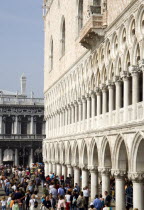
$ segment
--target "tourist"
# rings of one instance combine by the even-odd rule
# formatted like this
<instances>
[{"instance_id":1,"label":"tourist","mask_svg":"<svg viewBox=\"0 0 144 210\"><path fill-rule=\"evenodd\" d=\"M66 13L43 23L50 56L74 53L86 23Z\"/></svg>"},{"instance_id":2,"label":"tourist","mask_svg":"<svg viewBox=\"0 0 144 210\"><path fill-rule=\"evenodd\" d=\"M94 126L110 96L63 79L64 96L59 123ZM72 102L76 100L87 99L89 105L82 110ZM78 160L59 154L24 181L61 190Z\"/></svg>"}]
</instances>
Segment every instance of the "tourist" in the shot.
<instances>
[{"instance_id":1,"label":"tourist","mask_svg":"<svg viewBox=\"0 0 144 210\"><path fill-rule=\"evenodd\" d=\"M64 196L65 194L65 192L61 184L60 187L58 189L58 195L61 196L61 195Z\"/></svg>"},{"instance_id":2,"label":"tourist","mask_svg":"<svg viewBox=\"0 0 144 210\"><path fill-rule=\"evenodd\" d=\"M85 210L86 201L84 195L83 197L83 192L80 192L80 194L77 200L77 206L79 210Z\"/></svg>"},{"instance_id":3,"label":"tourist","mask_svg":"<svg viewBox=\"0 0 144 210\"><path fill-rule=\"evenodd\" d=\"M1 202L2 210L6 210L6 206L7 202L5 196L3 196L1 200Z\"/></svg>"},{"instance_id":4,"label":"tourist","mask_svg":"<svg viewBox=\"0 0 144 210\"><path fill-rule=\"evenodd\" d=\"M53 198L56 199L57 199L57 197L58 193L56 187L55 189L55 185L53 185L49 192L50 192L51 195L52 193Z\"/></svg>"},{"instance_id":5,"label":"tourist","mask_svg":"<svg viewBox=\"0 0 144 210\"><path fill-rule=\"evenodd\" d=\"M71 197L70 198L71 203L70 204L70 210L77 210L77 202L78 194L76 190L75 189L72 193Z\"/></svg>"},{"instance_id":6,"label":"tourist","mask_svg":"<svg viewBox=\"0 0 144 210\"><path fill-rule=\"evenodd\" d=\"M70 208L71 198L70 200L71 196L71 192L69 191L68 190L65 196L66 204L66 210L69 210Z\"/></svg>"},{"instance_id":7,"label":"tourist","mask_svg":"<svg viewBox=\"0 0 144 210\"><path fill-rule=\"evenodd\" d=\"M30 209L29 208L29 203L31 196L30 191L28 190L25 196L25 206L26 210Z\"/></svg>"},{"instance_id":8,"label":"tourist","mask_svg":"<svg viewBox=\"0 0 144 210\"><path fill-rule=\"evenodd\" d=\"M94 208L96 208L96 210L101 210L102 206L102 203L98 196L99 195L96 195L95 200L93 202Z\"/></svg>"},{"instance_id":9,"label":"tourist","mask_svg":"<svg viewBox=\"0 0 144 210\"><path fill-rule=\"evenodd\" d=\"M37 206L38 208L38 203L36 199L35 200L35 196L34 193L31 197L30 201L29 202L30 206L30 210L34 210L38 209Z\"/></svg>"},{"instance_id":10,"label":"tourist","mask_svg":"<svg viewBox=\"0 0 144 210\"><path fill-rule=\"evenodd\" d=\"M112 207L109 207L109 202L106 202L105 205L106 206L102 209L105 210L112 210Z\"/></svg>"},{"instance_id":11,"label":"tourist","mask_svg":"<svg viewBox=\"0 0 144 210\"><path fill-rule=\"evenodd\" d=\"M66 205L65 201L64 196L61 195L59 198L57 208L58 210L62 210L66 209Z\"/></svg>"},{"instance_id":12,"label":"tourist","mask_svg":"<svg viewBox=\"0 0 144 210\"><path fill-rule=\"evenodd\" d=\"M48 195L47 197L46 195L46 199L43 201L43 205L47 208L45 209L50 209L51 207L51 202Z\"/></svg>"},{"instance_id":13,"label":"tourist","mask_svg":"<svg viewBox=\"0 0 144 210\"><path fill-rule=\"evenodd\" d=\"M13 206L12 205L12 210L20 210L18 203L17 199L16 201L15 199Z\"/></svg>"},{"instance_id":14,"label":"tourist","mask_svg":"<svg viewBox=\"0 0 144 210\"><path fill-rule=\"evenodd\" d=\"M104 194L105 194L105 197L104 202L107 203L107 204L110 208L110 205L112 198L108 193L106 190Z\"/></svg>"},{"instance_id":15,"label":"tourist","mask_svg":"<svg viewBox=\"0 0 144 210\"><path fill-rule=\"evenodd\" d=\"M56 200L57 199L53 198L52 194L50 194L49 199L51 203L52 210L55 210L56 208Z\"/></svg>"},{"instance_id":16,"label":"tourist","mask_svg":"<svg viewBox=\"0 0 144 210\"><path fill-rule=\"evenodd\" d=\"M87 185L83 190L83 195L85 198L86 204L85 205L85 209L87 210L88 209L89 197L89 191Z\"/></svg>"},{"instance_id":17,"label":"tourist","mask_svg":"<svg viewBox=\"0 0 144 210\"><path fill-rule=\"evenodd\" d=\"M100 198L98 199L100 199L102 204L102 209L104 206L104 197L103 199L102 194L100 194Z\"/></svg>"}]
</instances>

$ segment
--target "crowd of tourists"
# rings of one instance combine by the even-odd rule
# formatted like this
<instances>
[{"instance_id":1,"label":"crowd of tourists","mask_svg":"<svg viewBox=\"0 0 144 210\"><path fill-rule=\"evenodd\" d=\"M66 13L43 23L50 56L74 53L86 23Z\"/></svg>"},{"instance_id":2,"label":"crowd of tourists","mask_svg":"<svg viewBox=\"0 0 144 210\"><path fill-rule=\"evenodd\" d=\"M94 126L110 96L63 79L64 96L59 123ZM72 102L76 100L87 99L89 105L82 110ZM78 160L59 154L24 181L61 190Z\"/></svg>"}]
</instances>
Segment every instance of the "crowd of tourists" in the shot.
<instances>
[{"instance_id":1,"label":"crowd of tourists","mask_svg":"<svg viewBox=\"0 0 144 210\"><path fill-rule=\"evenodd\" d=\"M95 198L91 203L90 196L89 186L85 186L82 190L77 183L73 183L73 177L70 175L67 177L62 176L58 177L53 173L45 177L44 174L44 168L41 166L35 169L27 167L26 168L18 167L11 167L7 166L9 167L4 167L0 170L0 174L1 192L5 192L3 196L0 197L0 203L3 210L9 209L12 210L32 210L39 209L44 210L48 209L55 210L86 210L90 209L101 210L112 210L111 203L115 198L114 191L115 193L115 185L114 180L111 180L111 194L110 196L106 190L104 197L100 194L95 196ZM128 203L131 203L130 199L132 195L132 188L129 184L126 189L126 194ZM130 205L127 209L130 209Z\"/></svg>"}]
</instances>

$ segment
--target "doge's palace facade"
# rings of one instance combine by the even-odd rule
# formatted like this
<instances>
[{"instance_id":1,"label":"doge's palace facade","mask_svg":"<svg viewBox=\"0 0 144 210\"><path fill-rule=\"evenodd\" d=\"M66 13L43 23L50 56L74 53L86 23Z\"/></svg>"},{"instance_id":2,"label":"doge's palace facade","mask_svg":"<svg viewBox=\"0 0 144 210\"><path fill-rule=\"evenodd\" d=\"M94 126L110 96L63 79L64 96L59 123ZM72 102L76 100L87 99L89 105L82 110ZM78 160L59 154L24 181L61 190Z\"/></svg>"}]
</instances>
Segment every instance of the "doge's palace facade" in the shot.
<instances>
[{"instance_id":1,"label":"doge's palace facade","mask_svg":"<svg viewBox=\"0 0 144 210\"><path fill-rule=\"evenodd\" d=\"M144 194L143 190L144 178L144 157L143 153L144 149L144 1L140 0L75 0L71 1L61 0L48 0L44 2L43 8L45 39L44 86L45 100L46 138L43 142L43 152L46 174L53 172L61 175L74 174L74 183L80 183L80 174L82 174L82 187L87 186L89 174L91 175L91 198L93 198L98 191L98 178L102 179L102 193L110 188L110 176L115 177L116 189L116 210L120 210L125 209L124 179L127 178L133 182L133 207L140 210L144 210Z\"/></svg>"}]
</instances>

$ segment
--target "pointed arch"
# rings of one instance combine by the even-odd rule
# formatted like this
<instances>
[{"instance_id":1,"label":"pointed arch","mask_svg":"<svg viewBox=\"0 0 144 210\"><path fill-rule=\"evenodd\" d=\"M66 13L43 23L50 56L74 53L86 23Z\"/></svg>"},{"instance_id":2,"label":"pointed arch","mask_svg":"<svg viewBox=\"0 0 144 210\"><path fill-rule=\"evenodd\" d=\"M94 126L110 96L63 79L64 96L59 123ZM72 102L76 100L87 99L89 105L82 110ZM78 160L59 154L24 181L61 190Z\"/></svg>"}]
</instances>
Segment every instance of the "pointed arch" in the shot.
<instances>
[{"instance_id":1,"label":"pointed arch","mask_svg":"<svg viewBox=\"0 0 144 210\"><path fill-rule=\"evenodd\" d=\"M119 134L116 139L114 150L114 152L113 152L115 159L114 157L113 168L115 168L116 169L128 171L129 170L128 159L128 148L126 144L125 143L123 136L120 134Z\"/></svg>"},{"instance_id":2,"label":"pointed arch","mask_svg":"<svg viewBox=\"0 0 144 210\"><path fill-rule=\"evenodd\" d=\"M144 172L144 160L143 156L144 146L144 134L142 132L138 131L135 135L134 138L131 151L131 171L136 172Z\"/></svg>"},{"instance_id":3,"label":"pointed arch","mask_svg":"<svg viewBox=\"0 0 144 210\"><path fill-rule=\"evenodd\" d=\"M111 168L112 166L111 152L109 142L107 138L108 137L104 137L102 141L101 148L102 162L102 167Z\"/></svg>"}]
</instances>

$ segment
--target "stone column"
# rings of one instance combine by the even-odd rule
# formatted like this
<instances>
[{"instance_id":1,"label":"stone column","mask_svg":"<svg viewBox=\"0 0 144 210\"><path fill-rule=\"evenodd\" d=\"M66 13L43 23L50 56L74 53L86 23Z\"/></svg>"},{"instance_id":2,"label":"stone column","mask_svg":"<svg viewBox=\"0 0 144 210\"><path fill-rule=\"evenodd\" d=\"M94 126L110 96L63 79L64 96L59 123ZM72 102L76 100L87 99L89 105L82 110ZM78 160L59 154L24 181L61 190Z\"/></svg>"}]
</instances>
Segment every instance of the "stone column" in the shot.
<instances>
[{"instance_id":1,"label":"stone column","mask_svg":"<svg viewBox=\"0 0 144 210\"><path fill-rule=\"evenodd\" d=\"M57 176L61 176L62 174L62 169L61 164L57 164Z\"/></svg>"},{"instance_id":2,"label":"stone column","mask_svg":"<svg viewBox=\"0 0 144 210\"><path fill-rule=\"evenodd\" d=\"M49 167L47 162L45 162L45 169L44 167L45 171L45 176L49 175L49 172L48 167Z\"/></svg>"},{"instance_id":3,"label":"stone column","mask_svg":"<svg viewBox=\"0 0 144 210\"><path fill-rule=\"evenodd\" d=\"M2 116L0 116L0 134L3 134L3 123Z\"/></svg>"},{"instance_id":4,"label":"stone column","mask_svg":"<svg viewBox=\"0 0 144 210\"><path fill-rule=\"evenodd\" d=\"M75 124L78 120L78 105L77 101L74 102L75 110Z\"/></svg>"},{"instance_id":5,"label":"stone column","mask_svg":"<svg viewBox=\"0 0 144 210\"><path fill-rule=\"evenodd\" d=\"M114 92L114 84L111 82L110 81L108 85L109 95L109 125L112 125L112 112L114 109L114 99L115 101Z\"/></svg>"},{"instance_id":6,"label":"stone column","mask_svg":"<svg viewBox=\"0 0 144 210\"><path fill-rule=\"evenodd\" d=\"M49 162L49 174L53 173L52 172L52 164L53 163Z\"/></svg>"},{"instance_id":7,"label":"stone column","mask_svg":"<svg viewBox=\"0 0 144 210\"><path fill-rule=\"evenodd\" d=\"M95 117L96 113L96 97L94 92L92 90L91 95L91 114L92 118Z\"/></svg>"},{"instance_id":8,"label":"stone column","mask_svg":"<svg viewBox=\"0 0 144 210\"><path fill-rule=\"evenodd\" d=\"M4 164L3 163L3 160L2 149L0 149L0 165Z\"/></svg>"},{"instance_id":9,"label":"stone column","mask_svg":"<svg viewBox=\"0 0 144 210\"><path fill-rule=\"evenodd\" d=\"M77 183L80 187L80 169L78 167L74 167L74 185Z\"/></svg>"},{"instance_id":10,"label":"stone column","mask_svg":"<svg viewBox=\"0 0 144 210\"><path fill-rule=\"evenodd\" d=\"M62 175L64 175L64 181L66 179L67 175L67 169L65 165L62 165Z\"/></svg>"},{"instance_id":11,"label":"stone column","mask_svg":"<svg viewBox=\"0 0 144 210\"><path fill-rule=\"evenodd\" d=\"M107 88L105 84L102 86L102 114L105 114L107 111Z\"/></svg>"},{"instance_id":12,"label":"stone column","mask_svg":"<svg viewBox=\"0 0 144 210\"><path fill-rule=\"evenodd\" d=\"M71 108L69 104L68 107L68 126L71 122Z\"/></svg>"},{"instance_id":13,"label":"stone column","mask_svg":"<svg viewBox=\"0 0 144 210\"><path fill-rule=\"evenodd\" d=\"M18 166L19 165L18 156L18 149L15 149L15 158L14 162L15 166Z\"/></svg>"},{"instance_id":14,"label":"stone column","mask_svg":"<svg viewBox=\"0 0 144 210\"><path fill-rule=\"evenodd\" d=\"M67 165L67 177L69 177L69 175L73 176L73 170L71 165L69 165L71 164Z\"/></svg>"},{"instance_id":15,"label":"stone column","mask_svg":"<svg viewBox=\"0 0 144 210\"><path fill-rule=\"evenodd\" d=\"M82 191L84 187L88 186L88 170L84 169L82 169Z\"/></svg>"},{"instance_id":16,"label":"stone column","mask_svg":"<svg viewBox=\"0 0 144 210\"><path fill-rule=\"evenodd\" d=\"M91 176L91 200L93 201L95 199L95 195L98 194L98 172L97 171L93 169L94 170L90 170Z\"/></svg>"},{"instance_id":17,"label":"stone column","mask_svg":"<svg viewBox=\"0 0 144 210\"><path fill-rule=\"evenodd\" d=\"M124 177L126 173L125 171L121 171L117 170L118 171L114 171L115 180L116 196L116 210L120 210L125 209L125 182Z\"/></svg>"},{"instance_id":18,"label":"stone column","mask_svg":"<svg viewBox=\"0 0 144 210\"><path fill-rule=\"evenodd\" d=\"M110 190L110 169L106 168L104 168L100 169L100 170L102 178L102 195L104 196L105 195L105 191L107 191L109 194Z\"/></svg>"},{"instance_id":19,"label":"stone column","mask_svg":"<svg viewBox=\"0 0 144 210\"><path fill-rule=\"evenodd\" d=\"M88 120L91 116L91 99L89 95L87 95L87 100L86 98L87 104L87 118Z\"/></svg>"},{"instance_id":20,"label":"stone column","mask_svg":"<svg viewBox=\"0 0 144 210\"><path fill-rule=\"evenodd\" d=\"M71 103L71 119L72 125L75 121L75 108L73 103Z\"/></svg>"},{"instance_id":21,"label":"stone column","mask_svg":"<svg viewBox=\"0 0 144 210\"><path fill-rule=\"evenodd\" d=\"M122 82L120 78L120 77L117 76L115 79L116 91L116 123L119 123L119 111L122 106Z\"/></svg>"},{"instance_id":22,"label":"stone column","mask_svg":"<svg viewBox=\"0 0 144 210\"><path fill-rule=\"evenodd\" d=\"M129 73L126 71L124 71L122 77L123 77L124 87L124 98L123 96L124 100L124 120L127 121L128 119L128 107L130 103L130 92L129 77Z\"/></svg>"},{"instance_id":23,"label":"stone column","mask_svg":"<svg viewBox=\"0 0 144 210\"><path fill-rule=\"evenodd\" d=\"M144 100L144 59L143 59L139 61L139 66L143 73L143 82L142 87L143 85L143 91L142 89L143 93L143 102Z\"/></svg>"},{"instance_id":24,"label":"stone column","mask_svg":"<svg viewBox=\"0 0 144 210\"><path fill-rule=\"evenodd\" d=\"M97 115L98 117L101 113L101 107L102 109L101 104L102 106L101 99L101 91L98 87L96 90L97 100Z\"/></svg>"},{"instance_id":25,"label":"stone column","mask_svg":"<svg viewBox=\"0 0 144 210\"><path fill-rule=\"evenodd\" d=\"M19 134L18 129L18 116L15 116L14 129L14 134Z\"/></svg>"},{"instance_id":26,"label":"stone column","mask_svg":"<svg viewBox=\"0 0 144 210\"><path fill-rule=\"evenodd\" d=\"M34 123L33 116L31 116L30 129L30 134L33 134L34 132Z\"/></svg>"},{"instance_id":27,"label":"stone column","mask_svg":"<svg viewBox=\"0 0 144 210\"><path fill-rule=\"evenodd\" d=\"M136 120L137 118L137 106L136 106L139 101L139 71L140 71L139 67L135 66L131 66L133 67L130 67L130 71L132 75L132 96L133 112L133 119Z\"/></svg>"},{"instance_id":28,"label":"stone column","mask_svg":"<svg viewBox=\"0 0 144 210\"><path fill-rule=\"evenodd\" d=\"M65 127L68 123L68 110L66 106L65 109Z\"/></svg>"},{"instance_id":29,"label":"stone column","mask_svg":"<svg viewBox=\"0 0 144 210\"><path fill-rule=\"evenodd\" d=\"M82 102L80 98L78 100L78 110L79 114L78 112L79 118L78 120L81 121L82 119Z\"/></svg>"},{"instance_id":30,"label":"stone column","mask_svg":"<svg viewBox=\"0 0 144 210\"><path fill-rule=\"evenodd\" d=\"M56 174L56 164L54 163L52 163L52 173Z\"/></svg>"},{"instance_id":31,"label":"stone column","mask_svg":"<svg viewBox=\"0 0 144 210\"><path fill-rule=\"evenodd\" d=\"M83 115L82 113L83 119L84 121L86 119L87 111L87 107L85 106L87 106L85 97L83 95L82 100L82 109Z\"/></svg>"},{"instance_id":32,"label":"stone column","mask_svg":"<svg viewBox=\"0 0 144 210\"><path fill-rule=\"evenodd\" d=\"M114 85L111 81L108 85L109 95L109 112L112 112L114 109L114 101L115 97L114 96Z\"/></svg>"},{"instance_id":33,"label":"stone column","mask_svg":"<svg viewBox=\"0 0 144 210\"><path fill-rule=\"evenodd\" d=\"M141 173L131 173L130 176L131 180L132 178L133 184L133 209L136 208L138 208L138 210L144 210L144 198L143 183L143 174Z\"/></svg>"}]
</instances>

